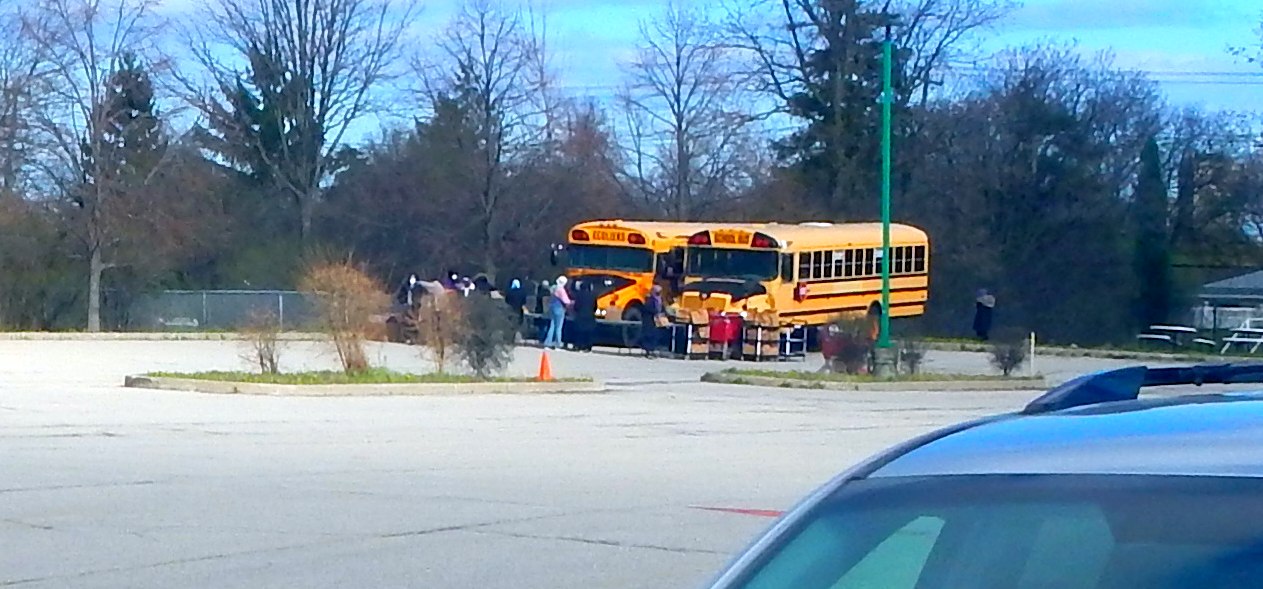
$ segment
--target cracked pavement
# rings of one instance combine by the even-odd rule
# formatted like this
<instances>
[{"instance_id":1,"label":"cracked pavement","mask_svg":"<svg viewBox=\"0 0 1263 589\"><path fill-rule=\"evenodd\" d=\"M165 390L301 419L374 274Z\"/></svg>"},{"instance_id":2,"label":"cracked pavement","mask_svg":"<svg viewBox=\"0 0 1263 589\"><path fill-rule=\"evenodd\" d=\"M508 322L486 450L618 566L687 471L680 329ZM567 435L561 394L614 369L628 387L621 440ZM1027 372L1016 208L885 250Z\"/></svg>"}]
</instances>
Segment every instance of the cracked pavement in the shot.
<instances>
[{"instance_id":1,"label":"cracked pavement","mask_svg":"<svg viewBox=\"0 0 1263 589\"><path fill-rule=\"evenodd\" d=\"M890 444L941 425L1022 406L1033 393L848 393L778 390L698 383L699 376L717 364L642 359L628 355L553 353L553 371L559 376L591 375L612 385L603 394L353 398L242 397L125 389L119 386L127 373L240 368L240 345L232 342L160 342L0 341L0 567L0 587L199 587L656 588L698 586L771 520L721 509L782 510L847 466ZM306 342L287 347L282 364L292 368L329 367L333 356ZM383 346L373 350L378 362L403 371L428 368L414 348ZM985 366L985 360L965 354L937 353L930 366ZM538 350L520 349L511 372L531 375L538 360Z\"/></svg>"}]
</instances>

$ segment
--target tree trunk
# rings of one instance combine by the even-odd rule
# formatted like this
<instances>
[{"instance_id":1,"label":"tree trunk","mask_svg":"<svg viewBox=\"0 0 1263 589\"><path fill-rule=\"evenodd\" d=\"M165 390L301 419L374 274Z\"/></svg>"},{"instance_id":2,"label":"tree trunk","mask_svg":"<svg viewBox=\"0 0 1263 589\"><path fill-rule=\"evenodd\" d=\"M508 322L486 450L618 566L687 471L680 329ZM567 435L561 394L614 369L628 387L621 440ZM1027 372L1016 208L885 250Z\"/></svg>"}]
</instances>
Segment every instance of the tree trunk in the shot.
<instances>
[{"instance_id":1,"label":"tree trunk","mask_svg":"<svg viewBox=\"0 0 1263 589\"><path fill-rule=\"evenodd\" d=\"M299 205L300 211L300 236L301 242L305 245L309 244L312 236L312 229L314 213L314 195L308 194L301 200Z\"/></svg>"},{"instance_id":2,"label":"tree trunk","mask_svg":"<svg viewBox=\"0 0 1263 589\"><path fill-rule=\"evenodd\" d=\"M87 331L92 333L101 332L101 278L106 265L103 261L99 248L94 248L89 260L89 281Z\"/></svg>"}]
</instances>

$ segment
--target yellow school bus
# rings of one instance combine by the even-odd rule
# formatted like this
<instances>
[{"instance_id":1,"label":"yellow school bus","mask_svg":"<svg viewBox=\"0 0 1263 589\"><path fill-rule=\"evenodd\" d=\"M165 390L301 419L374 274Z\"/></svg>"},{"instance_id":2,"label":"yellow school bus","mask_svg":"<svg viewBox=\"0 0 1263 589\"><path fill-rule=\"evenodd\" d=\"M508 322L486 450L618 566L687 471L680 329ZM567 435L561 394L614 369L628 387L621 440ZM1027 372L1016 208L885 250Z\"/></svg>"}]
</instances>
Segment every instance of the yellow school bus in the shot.
<instances>
[{"instance_id":1,"label":"yellow school bus","mask_svg":"<svg viewBox=\"0 0 1263 589\"><path fill-rule=\"evenodd\" d=\"M578 224L569 230L565 253L565 274L574 281L596 281L598 317L638 322L642 315L642 307L655 283L663 286L666 300L673 300L683 280L685 245L689 237L708 227L699 223L598 220Z\"/></svg>"},{"instance_id":2,"label":"yellow school bus","mask_svg":"<svg viewBox=\"0 0 1263 589\"><path fill-rule=\"evenodd\" d=\"M715 226L695 233L687 241L686 278L679 302L681 311L708 310L730 313L774 311L782 323L819 326L841 317L881 313L881 286L882 226L878 223L807 223L803 224L769 224L758 226ZM891 224L891 278L890 317L923 315L928 296L929 244L926 232L908 225Z\"/></svg>"}]
</instances>

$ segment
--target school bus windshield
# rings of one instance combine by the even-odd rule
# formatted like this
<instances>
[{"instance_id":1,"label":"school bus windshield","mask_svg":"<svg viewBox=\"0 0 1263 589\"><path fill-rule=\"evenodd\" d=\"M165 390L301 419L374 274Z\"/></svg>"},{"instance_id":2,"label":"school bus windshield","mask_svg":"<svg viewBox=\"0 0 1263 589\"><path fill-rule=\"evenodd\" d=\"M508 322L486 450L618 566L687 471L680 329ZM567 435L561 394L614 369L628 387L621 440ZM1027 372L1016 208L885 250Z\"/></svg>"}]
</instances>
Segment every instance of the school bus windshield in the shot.
<instances>
[{"instance_id":1,"label":"school bus windshield","mask_svg":"<svg viewBox=\"0 0 1263 589\"><path fill-rule=\"evenodd\" d=\"M775 279L778 274L778 254L774 251L757 251L728 249L690 248L688 256L688 272L690 276L705 278L742 278L762 281Z\"/></svg>"},{"instance_id":2,"label":"school bus windshield","mask_svg":"<svg viewBox=\"0 0 1263 589\"><path fill-rule=\"evenodd\" d=\"M568 247L567 255L569 266L575 269L620 271L631 272L652 272L654 265L654 256L653 251L646 249L618 246L590 245L577 245L573 244Z\"/></svg>"}]
</instances>

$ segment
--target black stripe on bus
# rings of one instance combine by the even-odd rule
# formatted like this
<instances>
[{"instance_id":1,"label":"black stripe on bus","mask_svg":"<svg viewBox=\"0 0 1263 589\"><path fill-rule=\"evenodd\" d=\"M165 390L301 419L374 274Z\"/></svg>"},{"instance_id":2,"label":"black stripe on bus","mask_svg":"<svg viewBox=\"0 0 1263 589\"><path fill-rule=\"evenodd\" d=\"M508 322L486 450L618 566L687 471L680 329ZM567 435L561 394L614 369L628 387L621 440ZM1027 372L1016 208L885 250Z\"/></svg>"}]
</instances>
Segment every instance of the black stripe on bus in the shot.
<instances>
[{"instance_id":1,"label":"black stripe on bus","mask_svg":"<svg viewBox=\"0 0 1263 589\"><path fill-rule=\"evenodd\" d=\"M866 311L872 305L861 305L857 306L847 306L803 311L783 312L779 314L782 317L789 317L822 314L835 313L851 311ZM925 305L926 301L917 301L915 302L909 302L891 303L890 308L921 306Z\"/></svg>"},{"instance_id":2,"label":"black stripe on bus","mask_svg":"<svg viewBox=\"0 0 1263 589\"><path fill-rule=\"evenodd\" d=\"M876 275L855 277L850 277L827 279L808 279L800 281L809 285L816 284L833 284L855 282L867 280L874 280L881 279L881 274ZM928 278L930 274L924 273L904 274L896 274L892 273L891 280L906 278Z\"/></svg>"},{"instance_id":3,"label":"black stripe on bus","mask_svg":"<svg viewBox=\"0 0 1263 589\"><path fill-rule=\"evenodd\" d=\"M881 288L873 290L855 291L835 293L807 294L806 300L855 296L876 295L881 295ZM892 293L927 291L927 287L913 287L893 288L889 290Z\"/></svg>"}]
</instances>

